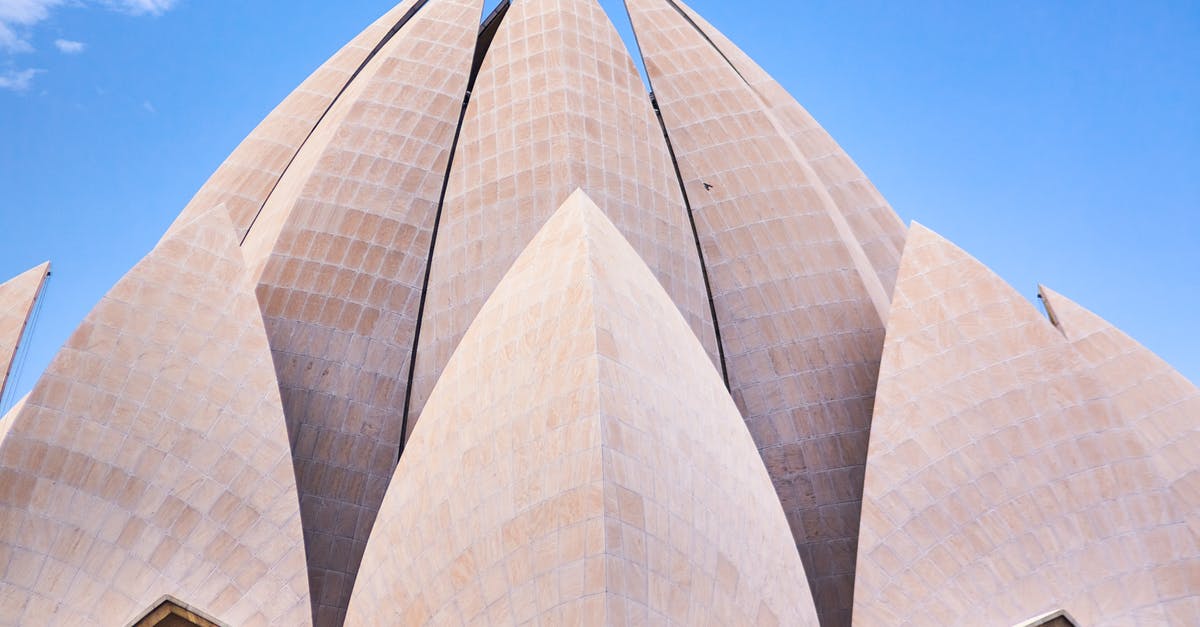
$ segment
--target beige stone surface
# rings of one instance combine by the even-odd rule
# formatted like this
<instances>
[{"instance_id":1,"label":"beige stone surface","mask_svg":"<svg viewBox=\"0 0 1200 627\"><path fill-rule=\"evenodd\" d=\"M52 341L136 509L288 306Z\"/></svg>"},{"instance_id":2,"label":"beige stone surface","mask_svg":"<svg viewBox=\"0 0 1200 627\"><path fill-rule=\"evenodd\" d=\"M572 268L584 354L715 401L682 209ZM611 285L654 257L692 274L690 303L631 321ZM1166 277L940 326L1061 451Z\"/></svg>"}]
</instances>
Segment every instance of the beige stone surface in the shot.
<instances>
[{"instance_id":1,"label":"beige stone surface","mask_svg":"<svg viewBox=\"0 0 1200 627\"><path fill-rule=\"evenodd\" d=\"M348 43L310 76L260 123L222 164L192 199L168 232L193 219L196 215L222 203L228 207L240 241L244 236L268 197L330 107L350 82L355 73L377 46L419 0L404 0Z\"/></svg>"},{"instance_id":2,"label":"beige stone surface","mask_svg":"<svg viewBox=\"0 0 1200 627\"><path fill-rule=\"evenodd\" d=\"M577 190L545 224L487 300L450 361L398 467L365 558L348 619L349 625L492 624L639 624L816 625L816 616L783 514L752 441L704 348L647 266L592 201Z\"/></svg>"},{"instance_id":3,"label":"beige stone surface","mask_svg":"<svg viewBox=\"0 0 1200 627\"><path fill-rule=\"evenodd\" d=\"M296 487L280 399L264 328L226 210L220 206L177 228L111 290L70 337L11 421L0 447L0 625L123 625L135 619L168 594L234 625L307 624L311 615Z\"/></svg>"},{"instance_id":4,"label":"beige stone surface","mask_svg":"<svg viewBox=\"0 0 1200 627\"><path fill-rule=\"evenodd\" d=\"M462 109L483 0L430 0L376 55L336 103L282 179L242 248L259 279L257 290L281 389L297 471L316 622L319 626L341 623L364 546L397 459L415 328L431 238L451 146Z\"/></svg>"},{"instance_id":5,"label":"beige stone surface","mask_svg":"<svg viewBox=\"0 0 1200 627\"><path fill-rule=\"evenodd\" d=\"M49 261L30 269L0 285L0 399L4 398L5 387L20 343L37 298L48 275L50 266Z\"/></svg>"},{"instance_id":6,"label":"beige stone surface","mask_svg":"<svg viewBox=\"0 0 1200 627\"><path fill-rule=\"evenodd\" d=\"M1100 317L1067 298L1042 286L1040 292L1047 310L1056 324L1092 369L1092 374L1108 388L1107 393L1122 414L1146 441L1163 476L1170 482L1174 497L1180 499L1193 530L1200 534L1200 389L1155 354Z\"/></svg>"},{"instance_id":7,"label":"beige stone surface","mask_svg":"<svg viewBox=\"0 0 1200 627\"><path fill-rule=\"evenodd\" d=\"M1200 625L1200 556L1196 536L1184 522L1186 505L1171 493L1139 431L1134 429L1079 352L1021 296L980 263L924 227L913 224L902 260L883 357L865 484L854 606L854 625L949 624L1014 624L1051 610L1064 609L1085 625Z\"/></svg>"},{"instance_id":8,"label":"beige stone surface","mask_svg":"<svg viewBox=\"0 0 1200 627\"><path fill-rule=\"evenodd\" d=\"M1050 322L987 268L919 224L908 230L847 154L781 86L723 35L679 0L625 0L661 113L661 124L622 40L596 0L517 0L480 36L481 0L404 0L324 64L257 127L190 202L155 249L112 289L62 348L32 392L0 420L0 625L130 625L166 600L227 625L616 624L825 625L1015 625L1065 609L1079 625L1200 625L1200 389L1111 324L1043 287ZM48 264L0 285L0 392ZM414 429L398 464L405 420Z\"/></svg>"},{"instance_id":9,"label":"beige stone surface","mask_svg":"<svg viewBox=\"0 0 1200 627\"><path fill-rule=\"evenodd\" d=\"M728 366L732 391L770 472L809 575L817 606L826 624L849 624L863 473L883 330L876 304L821 195L823 183L805 169L756 94L700 32L664 0L628 0L632 21L694 211L708 268Z\"/></svg>"},{"instance_id":10,"label":"beige stone surface","mask_svg":"<svg viewBox=\"0 0 1200 627\"><path fill-rule=\"evenodd\" d=\"M2 445L4 439L15 421L15 417L21 412L24 405L28 398L28 394L16 402L0 420L0 445Z\"/></svg>"},{"instance_id":11,"label":"beige stone surface","mask_svg":"<svg viewBox=\"0 0 1200 627\"><path fill-rule=\"evenodd\" d=\"M861 245L889 300L905 240L906 228L890 205L851 158L803 106L744 52L687 5L678 0L664 0L674 3L719 50L747 84L758 94L822 182L851 229L854 239Z\"/></svg>"},{"instance_id":12,"label":"beige stone surface","mask_svg":"<svg viewBox=\"0 0 1200 627\"><path fill-rule=\"evenodd\" d=\"M471 321L510 265L561 201L578 186L589 194L640 254L682 312L716 364L718 353L699 256L677 179L645 89L619 35L595 0L525 0L512 4L484 62L466 116L439 229L423 323L409 424L413 425L436 380Z\"/></svg>"}]
</instances>

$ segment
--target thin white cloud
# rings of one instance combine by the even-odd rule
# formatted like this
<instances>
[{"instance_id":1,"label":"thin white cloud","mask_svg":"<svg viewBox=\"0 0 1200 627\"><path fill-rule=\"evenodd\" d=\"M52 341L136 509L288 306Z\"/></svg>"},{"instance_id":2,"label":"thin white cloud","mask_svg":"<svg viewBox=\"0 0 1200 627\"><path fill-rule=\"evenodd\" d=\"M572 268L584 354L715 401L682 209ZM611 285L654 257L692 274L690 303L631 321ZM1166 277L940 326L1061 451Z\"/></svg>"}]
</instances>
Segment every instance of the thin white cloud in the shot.
<instances>
[{"instance_id":1,"label":"thin white cloud","mask_svg":"<svg viewBox=\"0 0 1200 627\"><path fill-rule=\"evenodd\" d=\"M0 72L0 90L7 90L17 92L24 92L28 90L34 77L43 71L39 69L25 69L23 70L7 70Z\"/></svg>"},{"instance_id":2,"label":"thin white cloud","mask_svg":"<svg viewBox=\"0 0 1200 627\"><path fill-rule=\"evenodd\" d=\"M11 27L0 20L0 51L5 51L11 53L32 51L32 46Z\"/></svg>"},{"instance_id":3,"label":"thin white cloud","mask_svg":"<svg viewBox=\"0 0 1200 627\"><path fill-rule=\"evenodd\" d=\"M0 0L0 48L10 52L26 52L31 51L32 47L28 40L28 31L31 27L47 18L53 9L64 3L64 0Z\"/></svg>"},{"instance_id":4,"label":"thin white cloud","mask_svg":"<svg viewBox=\"0 0 1200 627\"><path fill-rule=\"evenodd\" d=\"M33 50L30 38L33 27L48 18L55 9L65 5L80 6L100 6L134 15L160 15L178 4L179 0L0 0L0 51L11 53L29 52Z\"/></svg>"},{"instance_id":5,"label":"thin white cloud","mask_svg":"<svg viewBox=\"0 0 1200 627\"><path fill-rule=\"evenodd\" d=\"M64 54L78 54L83 52L86 48L86 44L83 42L61 39L56 39L54 44L58 50Z\"/></svg>"},{"instance_id":6,"label":"thin white cloud","mask_svg":"<svg viewBox=\"0 0 1200 627\"><path fill-rule=\"evenodd\" d=\"M126 12L137 15L144 14L158 15L163 13L170 9L178 3L178 0L105 0L105 4Z\"/></svg>"},{"instance_id":7,"label":"thin white cloud","mask_svg":"<svg viewBox=\"0 0 1200 627\"><path fill-rule=\"evenodd\" d=\"M19 24L28 26L43 20L49 15L50 10L64 3L65 0L0 0L0 21Z\"/></svg>"},{"instance_id":8,"label":"thin white cloud","mask_svg":"<svg viewBox=\"0 0 1200 627\"><path fill-rule=\"evenodd\" d=\"M146 111L151 114L157 114L157 110L153 104L149 100L145 100L142 104L142 108Z\"/></svg>"},{"instance_id":9,"label":"thin white cloud","mask_svg":"<svg viewBox=\"0 0 1200 627\"><path fill-rule=\"evenodd\" d=\"M0 55L11 56L20 53L28 53L34 50L31 40L36 26L49 18L55 10L65 6L78 7L88 7L97 6L134 15L160 15L177 5L181 0L0 0ZM0 69L0 90L22 92L28 90L34 77L44 71L39 69ZM82 42L59 39L54 42L55 47L64 54L77 54L83 52L87 45Z\"/></svg>"}]
</instances>

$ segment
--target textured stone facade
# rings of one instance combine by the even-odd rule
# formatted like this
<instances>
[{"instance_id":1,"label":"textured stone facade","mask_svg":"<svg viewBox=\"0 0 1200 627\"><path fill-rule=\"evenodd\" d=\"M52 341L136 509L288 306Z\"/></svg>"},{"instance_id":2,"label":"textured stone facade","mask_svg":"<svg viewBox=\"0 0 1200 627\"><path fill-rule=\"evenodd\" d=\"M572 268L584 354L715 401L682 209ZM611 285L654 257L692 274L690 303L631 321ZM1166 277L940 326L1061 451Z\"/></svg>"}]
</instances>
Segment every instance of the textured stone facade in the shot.
<instances>
[{"instance_id":1,"label":"textured stone facade","mask_svg":"<svg viewBox=\"0 0 1200 627\"><path fill-rule=\"evenodd\" d=\"M579 187L589 194L645 259L716 362L717 350L702 272L684 203L665 144L636 69L614 27L594 0L521 0L509 10L481 68L464 121L455 164L451 173L432 265L414 383L411 426L450 355L496 283L564 197Z\"/></svg>"},{"instance_id":2,"label":"textured stone facade","mask_svg":"<svg viewBox=\"0 0 1200 627\"><path fill-rule=\"evenodd\" d=\"M12 625L127 625L168 593L237 625L298 624L309 621L310 606L296 484L267 338L227 211L220 205L180 225L110 291L67 342L17 412L7 418L0 453L0 560L7 565L0 587L0 622Z\"/></svg>"},{"instance_id":3,"label":"textured stone facade","mask_svg":"<svg viewBox=\"0 0 1200 627\"><path fill-rule=\"evenodd\" d=\"M1026 616L1064 607L1083 624L1194 624L1200 620L1196 595L1200 590L1200 546L1186 519L1191 505L1160 472L1146 429L1137 429L1111 389L1092 373L1093 367L1048 319L983 265L924 227L911 228L896 286L880 378L865 485L855 593L854 624L1014 624Z\"/></svg>"},{"instance_id":4,"label":"textured stone facade","mask_svg":"<svg viewBox=\"0 0 1200 627\"><path fill-rule=\"evenodd\" d=\"M386 499L352 603L349 624L489 623L494 624L699 624L817 625L802 566L764 468L720 377L674 304L641 258L584 192L576 191L545 224L484 304L438 382Z\"/></svg>"},{"instance_id":5,"label":"textured stone facade","mask_svg":"<svg viewBox=\"0 0 1200 627\"><path fill-rule=\"evenodd\" d=\"M422 285L443 181L469 75L482 0L441 0L419 7L379 49L335 103L280 180L242 246L253 274L271 346L293 447L314 599L321 623L340 623L369 533L396 461Z\"/></svg>"},{"instance_id":6,"label":"textured stone facade","mask_svg":"<svg viewBox=\"0 0 1200 627\"><path fill-rule=\"evenodd\" d=\"M24 399L0 420L0 625L226 624L230 625L625 624L823 625L973 624L1200 625L1200 389L1135 341L1084 308L1043 287L1047 318L979 262L920 224L908 229L848 155L782 87L710 24L679 0L625 0L653 94L597 0L506 0L481 23L483 0L405 0L356 37L276 108L212 175L155 247L95 306ZM6 373L49 267L41 265L0 286L0 363Z\"/></svg>"},{"instance_id":7,"label":"textured stone facade","mask_svg":"<svg viewBox=\"0 0 1200 627\"><path fill-rule=\"evenodd\" d=\"M1095 376L1107 388L1106 392L1123 415L1142 436L1150 448L1159 472L1171 485L1175 495L1183 500L1185 512L1193 531L1200 534L1200 467L1195 456L1200 449L1200 430L1196 427L1200 412L1200 389L1151 352L1098 316L1050 289L1042 287L1040 293L1053 323L1060 328Z\"/></svg>"},{"instance_id":8,"label":"textured stone facade","mask_svg":"<svg viewBox=\"0 0 1200 627\"><path fill-rule=\"evenodd\" d=\"M880 284L874 271L857 264L832 215L837 210L824 186L757 93L670 0L628 0L633 24L690 200L711 279L713 297L724 343L731 392L760 450L785 509L823 615L847 623L851 605L858 514L878 361L884 334L880 311L865 278Z\"/></svg>"}]
</instances>

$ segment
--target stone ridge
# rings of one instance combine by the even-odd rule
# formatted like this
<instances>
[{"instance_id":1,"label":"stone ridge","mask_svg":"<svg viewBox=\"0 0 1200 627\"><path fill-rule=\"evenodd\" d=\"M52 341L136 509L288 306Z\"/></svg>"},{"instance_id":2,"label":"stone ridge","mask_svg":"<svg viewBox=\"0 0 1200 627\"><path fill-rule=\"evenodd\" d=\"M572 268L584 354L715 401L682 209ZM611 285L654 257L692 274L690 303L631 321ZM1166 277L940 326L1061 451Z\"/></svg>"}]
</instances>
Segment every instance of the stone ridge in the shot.
<instances>
[{"instance_id":1,"label":"stone ridge","mask_svg":"<svg viewBox=\"0 0 1200 627\"><path fill-rule=\"evenodd\" d=\"M43 285L49 274L50 264L45 262L20 274L0 285L0 400L4 399L5 388L22 338L27 324Z\"/></svg>"},{"instance_id":2,"label":"stone ridge","mask_svg":"<svg viewBox=\"0 0 1200 627\"><path fill-rule=\"evenodd\" d=\"M818 625L802 562L795 551L787 521L753 441L717 370L709 363L700 344L686 332L685 322L628 244L598 211L584 209L588 220L599 360L601 436L609 581L608 593L628 598L625 615L609 607L608 624L638 624L668 619L676 624L783 625Z\"/></svg>"},{"instance_id":3,"label":"stone ridge","mask_svg":"<svg viewBox=\"0 0 1200 627\"><path fill-rule=\"evenodd\" d=\"M311 617L299 507L280 399L266 337L227 211L219 206L180 225L113 287L72 335L8 425L0 447L0 560L6 567L0 585L0 624L124 624L146 612L167 593L238 625L305 624Z\"/></svg>"},{"instance_id":4,"label":"stone ridge","mask_svg":"<svg viewBox=\"0 0 1200 627\"><path fill-rule=\"evenodd\" d=\"M418 421L422 406L463 334L501 278L560 202L576 188L584 188L640 254L686 318L715 365L719 360L708 297L695 240L672 162L645 88L619 35L595 0L525 0L513 4L503 19L480 70L467 111L447 191L428 288L409 415L410 428Z\"/></svg>"},{"instance_id":5,"label":"stone ridge","mask_svg":"<svg viewBox=\"0 0 1200 627\"><path fill-rule=\"evenodd\" d=\"M706 353L649 269L589 197L577 190L545 224L488 299L447 366L395 475L369 548L348 617L348 625L442 622L521 623L533 619L554 624L694 623L816 625L816 618L785 520L749 436Z\"/></svg>"},{"instance_id":6,"label":"stone ridge","mask_svg":"<svg viewBox=\"0 0 1200 627\"><path fill-rule=\"evenodd\" d=\"M832 216L823 183L812 171L757 94L712 44L686 17L664 0L627 0L630 16L696 218L721 330L732 393L759 448L789 520L824 625L850 625L859 511L876 378L885 329L880 318L882 289L867 289L862 268Z\"/></svg>"},{"instance_id":7,"label":"stone ridge","mask_svg":"<svg viewBox=\"0 0 1200 627\"><path fill-rule=\"evenodd\" d=\"M1195 593L1200 568L1198 538L1185 524L1186 504L1174 495L1154 464L1153 453L1073 346L1020 295L980 263L924 227L913 224L903 256L884 350L865 484L854 606L855 625L956 624L1014 624L1048 611L1064 608L1086 625L1152 624L1195 625L1200 619Z\"/></svg>"},{"instance_id":8,"label":"stone ridge","mask_svg":"<svg viewBox=\"0 0 1200 627\"><path fill-rule=\"evenodd\" d=\"M375 55L329 111L271 195L242 248L258 281L257 293L274 357L296 466L316 624L340 625L367 539L397 459L420 298L441 192L468 82L483 0L429 0Z\"/></svg>"}]
</instances>

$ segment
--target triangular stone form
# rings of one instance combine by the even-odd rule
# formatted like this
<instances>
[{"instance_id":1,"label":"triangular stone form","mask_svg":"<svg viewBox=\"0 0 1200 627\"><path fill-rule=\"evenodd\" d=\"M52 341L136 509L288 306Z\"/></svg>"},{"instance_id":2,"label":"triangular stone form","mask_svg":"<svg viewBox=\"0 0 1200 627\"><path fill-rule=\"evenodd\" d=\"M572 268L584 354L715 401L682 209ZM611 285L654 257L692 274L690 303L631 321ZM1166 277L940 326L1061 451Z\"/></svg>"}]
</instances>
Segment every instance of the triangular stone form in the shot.
<instances>
[{"instance_id":1,"label":"triangular stone form","mask_svg":"<svg viewBox=\"0 0 1200 627\"><path fill-rule=\"evenodd\" d=\"M825 625L849 624L861 489L876 378L888 298L874 272L847 242L855 243L833 219L837 209L821 181L791 143L763 101L693 24L666 0L628 0L632 22L693 209L708 268L733 394L759 447L789 519Z\"/></svg>"},{"instance_id":2,"label":"triangular stone form","mask_svg":"<svg viewBox=\"0 0 1200 627\"><path fill-rule=\"evenodd\" d=\"M438 207L475 51L483 0L429 0L377 53L331 109L275 189L242 247L254 276L279 379L295 459L317 624L338 624L342 620L367 538L397 459L420 299Z\"/></svg>"},{"instance_id":3,"label":"triangular stone form","mask_svg":"<svg viewBox=\"0 0 1200 627\"><path fill-rule=\"evenodd\" d=\"M398 467L367 551L347 620L348 625L445 623L642 624L817 625L816 615L786 521L752 441L706 352L648 267L591 200L577 190L545 224L485 303L444 371Z\"/></svg>"},{"instance_id":4,"label":"triangular stone form","mask_svg":"<svg viewBox=\"0 0 1200 627\"><path fill-rule=\"evenodd\" d=\"M629 4L664 2L675 5L709 41L760 98L821 180L852 230L854 238L860 243L887 294L891 295L906 233L904 223L853 160L794 97L728 38L680 0L629 0Z\"/></svg>"},{"instance_id":5,"label":"triangular stone form","mask_svg":"<svg viewBox=\"0 0 1200 627\"><path fill-rule=\"evenodd\" d=\"M187 599L231 624L307 624L311 617L298 500L280 399L264 329L227 212L220 206L178 227L114 286L66 342L11 422L0 446L0 551L8 568L0 584L3 622L36 625L128 624L164 595Z\"/></svg>"},{"instance_id":6,"label":"triangular stone form","mask_svg":"<svg viewBox=\"0 0 1200 627\"><path fill-rule=\"evenodd\" d=\"M432 264L408 424L414 425L427 396L475 315L508 269L564 197L579 187L589 194L636 249L684 315L714 364L720 361L699 253L671 159L642 81L616 29L595 0L521 0L509 8L481 68L466 115L449 185Z\"/></svg>"},{"instance_id":7,"label":"triangular stone form","mask_svg":"<svg viewBox=\"0 0 1200 627\"><path fill-rule=\"evenodd\" d=\"M30 269L0 285L0 400L4 399L4 394L7 383L20 342L25 332L26 326L49 272L50 262L46 262Z\"/></svg>"},{"instance_id":8,"label":"triangular stone form","mask_svg":"<svg viewBox=\"0 0 1200 627\"><path fill-rule=\"evenodd\" d=\"M1184 521L1183 504L1171 495L1139 434L1132 429L1080 355L1032 304L979 262L926 228L912 225L898 277L880 375L865 483L853 616L855 625L952 624L1015 624L1040 613L1066 607L1084 624L1134 624L1195 625L1200 618L1193 594L1200 582L1197 540Z\"/></svg>"},{"instance_id":9,"label":"triangular stone form","mask_svg":"<svg viewBox=\"0 0 1200 627\"><path fill-rule=\"evenodd\" d=\"M1137 429L1152 451L1160 471L1171 484L1173 493L1184 502L1193 529L1200 533L1200 467L1195 456L1200 449L1200 389L1162 359L1105 320L1067 298L1045 287L1040 287L1043 301L1053 320L1092 369L1092 374L1107 387L1108 394L1122 414Z\"/></svg>"},{"instance_id":10,"label":"triangular stone form","mask_svg":"<svg viewBox=\"0 0 1200 627\"><path fill-rule=\"evenodd\" d=\"M320 67L286 98L250 133L196 194L172 226L171 231L214 206L226 204L240 241L245 235L267 199L278 184L281 176L291 165L334 103L350 84L362 66L393 29L402 24L405 17L427 0L404 0L357 36Z\"/></svg>"}]
</instances>

